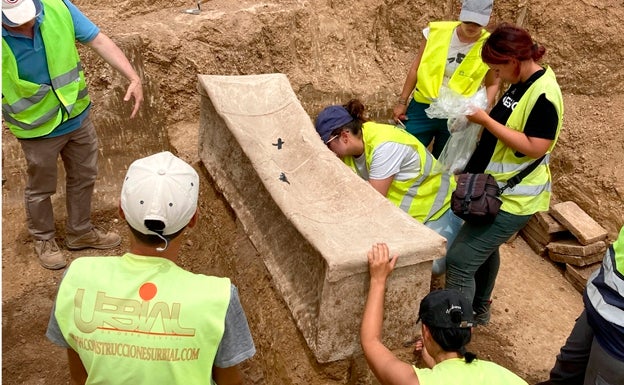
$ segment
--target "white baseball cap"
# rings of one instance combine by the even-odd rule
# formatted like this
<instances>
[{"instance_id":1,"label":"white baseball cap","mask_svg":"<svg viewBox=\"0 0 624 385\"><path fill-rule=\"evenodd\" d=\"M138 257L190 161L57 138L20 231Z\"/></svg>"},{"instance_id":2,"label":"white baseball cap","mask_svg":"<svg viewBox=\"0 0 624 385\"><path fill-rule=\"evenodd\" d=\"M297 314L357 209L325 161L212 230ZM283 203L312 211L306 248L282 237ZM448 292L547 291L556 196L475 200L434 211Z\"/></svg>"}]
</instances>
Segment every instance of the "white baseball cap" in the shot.
<instances>
[{"instance_id":1,"label":"white baseball cap","mask_svg":"<svg viewBox=\"0 0 624 385\"><path fill-rule=\"evenodd\" d=\"M463 0L461 11L459 16L459 20L465 22L473 22L480 25L484 27L488 25L492 10L493 4L493 0Z\"/></svg>"},{"instance_id":2,"label":"white baseball cap","mask_svg":"<svg viewBox=\"0 0 624 385\"><path fill-rule=\"evenodd\" d=\"M2 0L2 23L11 27L16 27L24 24L36 18L41 13L42 5L40 0Z\"/></svg>"},{"instance_id":3,"label":"white baseball cap","mask_svg":"<svg viewBox=\"0 0 624 385\"><path fill-rule=\"evenodd\" d=\"M155 234L168 235L176 233L187 225L195 213L197 208L199 181L198 174L190 165L167 151L136 160L130 165L123 183L121 194L121 207L127 221L132 228L144 234ZM161 232L148 229L145 223L148 220L160 221L165 225Z\"/></svg>"}]
</instances>

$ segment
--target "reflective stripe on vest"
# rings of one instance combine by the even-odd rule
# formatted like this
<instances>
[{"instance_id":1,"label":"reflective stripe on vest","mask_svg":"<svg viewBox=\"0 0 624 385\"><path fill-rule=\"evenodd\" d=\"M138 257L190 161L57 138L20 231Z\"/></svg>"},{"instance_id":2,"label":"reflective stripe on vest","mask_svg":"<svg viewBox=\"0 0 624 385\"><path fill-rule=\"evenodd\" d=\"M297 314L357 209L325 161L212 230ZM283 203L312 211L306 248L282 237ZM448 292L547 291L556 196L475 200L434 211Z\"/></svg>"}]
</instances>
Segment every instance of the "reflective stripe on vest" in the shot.
<instances>
[{"instance_id":1,"label":"reflective stripe on vest","mask_svg":"<svg viewBox=\"0 0 624 385\"><path fill-rule=\"evenodd\" d=\"M551 176L549 166L550 155L547 155L540 164L515 187L506 189L501 197L503 202L500 210L516 215L529 215L539 211L547 211L549 207L551 191ZM505 126L523 133L527 119L537 100L543 93L554 106L559 118L555 138L548 149L547 154L551 152L557 141L562 124L563 109L563 99L553 71L548 66L545 73L532 84L522 97L513 110ZM498 141L491 159L485 171L493 176L501 187L521 170L529 166L535 159L527 156L517 157L515 150L509 147L502 142Z\"/></svg>"},{"instance_id":2,"label":"reflective stripe on vest","mask_svg":"<svg viewBox=\"0 0 624 385\"><path fill-rule=\"evenodd\" d=\"M59 327L67 343L79 354L88 374L87 384L210 384L214 360L224 332L225 318L230 300L231 284L229 279L194 274L184 270L165 258L149 257L126 254L121 257L84 257L73 261L59 287L55 312Z\"/></svg>"},{"instance_id":3,"label":"reflective stripe on vest","mask_svg":"<svg viewBox=\"0 0 624 385\"><path fill-rule=\"evenodd\" d=\"M392 203L419 221L424 222L437 219L445 213L450 206L450 196L455 186L455 181L447 173L435 173L437 161L415 137L405 131L390 125L371 122L365 122L362 128L366 166L369 170L375 148L386 142L393 142L410 146L418 153L420 160L419 176L403 181L393 180L386 196ZM342 161L357 172L353 157L345 157Z\"/></svg>"},{"instance_id":4,"label":"reflective stripe on vest","mask_svg":"<svg viewBox=\"0 0 624 385\"><path fill-rule=\"evenodd\" d=\"M2 107L7 125L18 138L32 138L47 135L63 122L80 114L87 108L90 102L82 68L75 44L75 35L72 18L65 4L60 0L43 0L45 11L44 18L40 25L40 31L45 47L48 67L52 84L36 84L19 78L16 58L4 38L2 46L3 70L3 88Z\"/></svg>"},{"instance_id":5,"label":"reflective stripe on vest","mask_svg":"<svg viewBox=\"0 0 624 385\"><path fill-rule=\"evenodd\" d=\"M414 99L418 102L428 104L437 97L443 82L448 52L454 31L462 22L431 22L429 26L429 34L417 72L417 83L413 95ZM464 96L472 96L478 89L489 69L480 57L482 45L490 34L483 29L480 37L474 44L453 74L448 83L449 88Z\"/></svg>"},{"instance_id":6,"label":"reflective stripe on vest","mask_svg":"<svg viewBox=\"0 0 624 385\"><path fill-rule=\"evenodd\" d=\"M599 313L602 318L611 323L619 326L624 327L624 227L622 227L617 240L606 252L601 268L592 274L588 280L586 291L586 295L594 309ZM612 298L617 298L620 302L620 306L616 306L604 299L607 294ZM602 281L606 287L600 288L595 282ZM605 293L608 291L612 293Z\"/></svg>"}]
</instances>

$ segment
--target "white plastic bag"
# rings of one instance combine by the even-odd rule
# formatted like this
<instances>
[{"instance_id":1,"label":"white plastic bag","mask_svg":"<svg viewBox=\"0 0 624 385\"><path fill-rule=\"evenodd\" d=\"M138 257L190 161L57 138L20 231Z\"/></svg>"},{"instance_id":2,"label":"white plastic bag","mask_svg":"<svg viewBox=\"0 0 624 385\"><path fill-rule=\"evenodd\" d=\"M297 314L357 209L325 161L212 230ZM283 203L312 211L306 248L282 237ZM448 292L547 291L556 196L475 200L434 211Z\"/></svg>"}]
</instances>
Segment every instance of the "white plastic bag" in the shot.
<instances>
[{"instance_id":1,"label":"white plastic bag","mask_svg":"<svg viewBox=\"0 0 624 385\"><path fill-rule=\"evenodd\" d=\"M487 97L485 87L481 87L472 97L466 97L457 93L444 85L440 90L439 96L425 111L429 118L448 119L448 128L451 135L440 155L438 159L438 172L443 172L458 173L462 172L475 149L481 129L480 125L470 122L465 115L471 115L478 109L485 109L487 106Z\"/></svg>"}]
</instances>

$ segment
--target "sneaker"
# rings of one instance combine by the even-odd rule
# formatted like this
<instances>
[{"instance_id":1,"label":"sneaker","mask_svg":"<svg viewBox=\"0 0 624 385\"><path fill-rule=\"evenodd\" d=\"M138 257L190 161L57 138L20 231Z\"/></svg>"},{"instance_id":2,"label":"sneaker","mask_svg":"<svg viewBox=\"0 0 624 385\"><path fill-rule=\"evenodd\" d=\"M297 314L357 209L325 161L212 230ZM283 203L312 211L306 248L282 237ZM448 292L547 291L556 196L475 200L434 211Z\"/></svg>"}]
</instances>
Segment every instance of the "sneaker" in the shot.
<instances>
[{"instance_id":1,"label":"sneaker","mask_svg":"<svg viewBox=\"0 0 624 385\"><path fill-rule=\"evenodd\" d=\"M117 234L113 232L104 232L101 228L93 227L90 231L80 236L75 237L67 236L65 240L65 243L68 249L73 250L78 250L86 248L107 249L118 246L121 242L121 237Z\"/></svg>"},{"instance_id":2,"label":"sneaker","mask_svg":"<svg viewBox=\"0 0 624 385\"><path fill-rule=\"evenodd\" d=\"M486 305L482 308L480 312L476 312L474 316L474 319L477 325L484 325L482 326L488 325L490 320L491 314L491 305L492 301L490 300L489 300Z\"/></svg>"},{"instance_id":3,"label":"sneaker","mask_svg":"<svg viewBox=\"0 0 624 385\"><path fill-rule=\"evenodd\" d=\"M53 238L48 240L35 240L34 245L35 251L39 259L39 263L46 269L55 270L60 269L66 266L67 262L65 257L54 239Z\"/></svg>"}]
</instances>

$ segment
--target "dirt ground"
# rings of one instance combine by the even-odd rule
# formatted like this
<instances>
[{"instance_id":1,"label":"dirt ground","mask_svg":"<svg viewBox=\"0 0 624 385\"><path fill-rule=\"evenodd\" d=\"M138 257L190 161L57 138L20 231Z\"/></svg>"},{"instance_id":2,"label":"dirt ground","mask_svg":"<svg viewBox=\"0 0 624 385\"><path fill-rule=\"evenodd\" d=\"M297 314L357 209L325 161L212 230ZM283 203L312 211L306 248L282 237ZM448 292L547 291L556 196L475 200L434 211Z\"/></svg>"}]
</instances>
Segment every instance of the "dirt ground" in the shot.
<instances>
[{"instance_id":1,"label":"dirt ground","mask_svg":"<svg viewBox=\"0 0 624 385\"><path fill-rule=\"evenodd\" d=\"M179 12L196 6L194 1L80 0L75 3L133 58L150 89L147 103L155 113L142 115L147 131L169 136L172 150L194 164L204 177L200 199L201 224L189 233L182 260L184 267L199 273L229 276L238 287L259 353L243 365L247 381L254 384L363 384L371 382L363 357L324 365L316 364L259 256L236 221L236 217L198 162L193 132L199 116L195 74L219 74L286 73L307 111L313 116L325 105L358 95L383 119L399 92L408 67L419 44L419 31L429 20L452 18L456 13L458 1L401 1L365 0L355 3L340 1L279 1L269 2L216 0L202 3L199 17ZM621 32L624 10L618 0L587 0L555 3L545 0L496 2L493 21L513 21L526 26L547 49L546 61L556 71L565 96L565 126L552 159L554 202L573 200L606 228L612 240L624 220L624 136L620 131L624 121L624 69L619 65L624 49L624 36ZM492 324L476 329L471 349L480 356L510 368L531 383L544 379L582 306L581 296L562 276L562 268L534 254L521 238L502 246L502 264L494 294ZM34 385L68 383L65 352L48 342L44 336L50 309L62 271L45 271L36 261L24 222L23 205L14 195L23 176L23 160L3 157L3 174L18 175L3 185L2 232L2 383ZM127 112L116 105L120 90L118 77L86 50L81 50L94 103L94 117L104 124ZM118 219L115 200L95 198L93 210L94 223L123 234L123 244L109 254L121 254L128 246L128 231ZM112 156L111 143L103 141L102 159L107 176L98 179L96 195L118 194L118 185L109 178L117 174L120 181L129 161ZM59 243L64 238L63 192L55 196ZM132 148L127 157L140 156L142 140L129 140L120 147ZM14 139L4 130L3 149L16 148ZM409 347L397 352L406 360L415 360ZM100 251L68 252L72 259Z\"/></svg>"}]
</instances>

